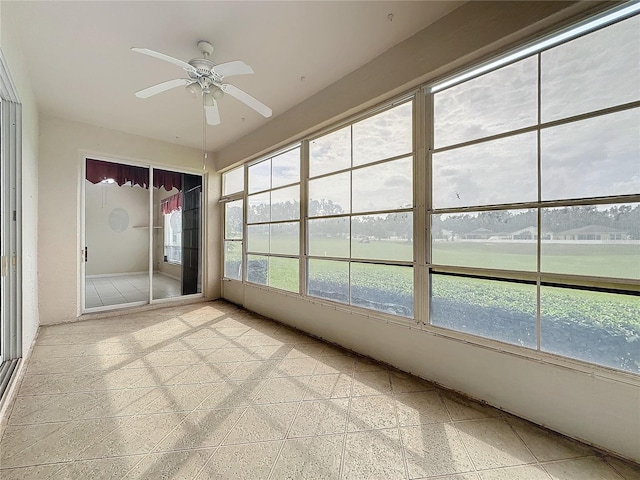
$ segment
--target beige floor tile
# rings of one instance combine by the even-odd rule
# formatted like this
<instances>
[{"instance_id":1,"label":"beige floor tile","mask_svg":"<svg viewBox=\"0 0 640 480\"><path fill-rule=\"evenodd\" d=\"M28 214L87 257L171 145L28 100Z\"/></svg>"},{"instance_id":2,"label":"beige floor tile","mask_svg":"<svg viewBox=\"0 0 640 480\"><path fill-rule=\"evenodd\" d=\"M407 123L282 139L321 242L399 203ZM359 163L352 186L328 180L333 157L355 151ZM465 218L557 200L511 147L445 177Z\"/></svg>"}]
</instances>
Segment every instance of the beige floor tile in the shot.
<instances>
[{"instance_id":1,"label":"beige floor tile","mask_svg":"<svg viewBox=\"0 0 640 480\"><path fill-rule=\"evenodd\" d=\"M263 381L257 380L246 380L244 381L226 381L216 385L216 387L211 393L197 408L201 409L234 408L251 404L255 396L262 386Z\"/></svg>"},{"instance_id":2,"label":"beige floor tile","mask_svg":"<svg viewBox=\"0 0 640 480\"><path fill-rule=\"evenodd\" d=\"M549 476L541 466L534 465L510 467L505 468L479 472L480 480L550 480Z\"/></svg>"},{"instance_id":3,"label":"beige floor tile","mask_svg":"<svg viewBox=\"0 0 640 480\"><path fill-rule=\"evenodd\" d=\"M444 402L450 414L453 421L478 419L499 417L503 416L502 412L493 408L468 399L462 396L449 392L445 392L442 396Z\"/></svg>"},{"instance_id":4,"label":"beige floor tile","mask_svg":"<svg viewBox=\"0 0 640 480\"><path fill-rule=\"evenodd\" d=\"M52 479L80 479L103 480L121 480L127 472L144 458L140 455L138 456L128 456L93 460L77 461L69 463L52 477Z\"/></svg>"},{"instance_id":5,"label":"beige floor tile","mask_svg":"<svg viewBox=\"0 0 640 480\"><path fill-rule=\"evenodd\" d=\"M27 371L30 374L71 373L90 369L94 363L98 361L100 357L70 357L31 359L28 364Z\"/></svg>"},{"instance_id":6,"label":"beige floor tile","mask_svg":"<svg viewBox=\"0 0 640 480\"><path fill-rule=\"evenodd\" d=\"M326 399L320 400L306 401L302 403L288 435L288 438L331 434L344 433L346 427L349 399Z\"/></svg>"},{"instance_id":7,"label":"beige floor tile","mask_svg":"<svg viewBox=\"0 0 640 480\"><path fill-rule=\"evenodd\" d=\"M450 422L450 417L437 391L431 391L406 393L398 394L394 395L398 416L399 425L404 426L433 423Z\"/></svg>"},{"instance_id":8,"label":"beige floor tile","mask_svg":"<svg viewBox=\"0 0 640 480\"><path fill-rule=\"evenodd\" d=\"M288 429L296 414L299 404L297 403L281 403L283 404L257 405L248 407L231 431L223 443L224 445L284 439Z\"/></svg>"},{"instance_id":9,"label":"beige floor tile","mask_svg":"<svg viewBox=\"0 0 640 480\"><path fill-rule=\"evenodd\" d=\"M477 469L488 469L534 463L535 459L523 443L503 419L486 419L459 423L456 424L462 439Z\"/></svg>"},{"instance_id":10,"label":"beige floor tile","mask_svg":"<svg viewBox=\"0 0 640 480\"><path fill-rule=\"evenodd\" d=\"M278 345L274 345L260 346L251 348L251 358L259 360L278 360L286 357L288 353L292 350L293 346L289 345L280 344Z\"/></svg>"},{"instance_id":11,"label":"beige floor tile","mask_svg":"<svg viewBox=\"0 0 640 480\"><path fill-rule=\"evenodd\" d=\"M30 467L24 467L12 469L0 470L0 479L5 480L42 480L52 478L65 478L55 474L60 471L64 464L51 464L49 465L42 465Z\"/></svg>"},{"instance_id":12,"label":"beige floor tile","mask_svg":"<svg viewBox=\"0 0 640 480\"><path fill-rule=\"evenodd\" d=\"M27 373L24 377L19 390L19 395L32 395L68 393L86 391L90 389L89 385L98 379L95 372L88 373L54 374L31 374Z\"/></svg>"},{"instance_id":13,"label":"beige floor tile","mask_svg":"<svg viewBox=\"0 0 640 480\"><path fill-rule=\"evenodd\" d=\"M339 355L320 358L314 373L317 375L322 374L330 374L343 373L350 374L354 372L355 368L355 357L345 354L343 355Z\"/></svg>"},{"instance_id":14,"label":"beige floor tile","mask_svg":"<svg viewBox=\"0 0 640 480\"><path fill-rule=\"evenodd\" d=\"M381 371L387 371L388 367L381 363L369 358L361 356L356 356L355 371L358 372Z\"/></svg>"},{"instance_id":15,"label":"beige floor tile","mask_svg":"<svg viewBox=\"0 0 640 480\"><path fill-rule=\"evenodd\" d=\"M431 383L430 383L412 375L398 371L390 371L390 377L393 393L406 393L432 390L436 387Z\"/></svg>"},{"instance_id":16,"label":"beige floor tile","mask_svg":"<svg viewBox=\"0 0 640 480\"><path fill-rule=\"evenodd\" d=\"M142 413L145 407L159 395L159 387L143 387L139 388L100 391L96 392L97 401L94 407L83 416L86 418L98 418L122 416L130 416Z\"/></svg>"},{"instance_id":17,"label":"beige floor tile","mask_svg":"<svg viewBox=\"0 0 640 480\"><path fill-rule=\"evenodd\" d=\"M179 385L205 383L218 383L226 381L242 363L225 363L217 364L205 363L207 364L192 365L184 367L172 367L181 369L178 374L164 381L162 385Z\"/></svg>"},{"instance_id":18,"label":"beige floor tile","mask_svg":"<svg viewBox=\"0 0 640 480\"><path fill-rule=\"evenodd\" d=\"M52 424L41 424L47 428L38 428L42 425L18 427L8 426L2 441L1 464L3 468L35 465L70 461L77 458L83 450L113 430L117 425L117 419L96 419ZM29 437L26 443L23 437ZM16 441L17 445L12 445L12 441Z\"/></svg>"},{"instance_id":19,"label":"beige floor tile","mask_svg":"<svg viewBox=\"0 0 640 480\"><path fill-rule=\"evenodd\" d=\"M351 375L347 374L328 374L324 375L315 375L308 380L307 389L304 399L340 398L349 397L351 393L351 386L353 379Z\"/></svg>"},{"instance_id":20,"label":"beige floor tile","mask_svg":"<svg viewBox=\"0 0 640 480\"><path fill-rule=\"evenodd\" d=\"M366 430L392 428L397 427L397 423L393 397L380 394L379 396L353 397L351 400L348 423L348 431L350 432Z\"/></svg>"},{"instance_id":21,"label":"beige floor tile","mask_svg":"<svg viewBox=\"0 0 640 480\"><path fill-rule=\"evenodd\" d=\"M610 465L600 458L594 457L581 459L569 460L544 465L545 470L547 471L553 480L620 480L620 476Z\"/></svg>"},{"instance_id":22,"label":"beige floor tile","mask_svg":"<svg viewBox=\"0 0 640 480\"><path fill-rule=\"evenodd\" d=\"M217 349L208 354L205 361L207 363L217 363L240 362L248 358L251 354L251 350L247 348L235 347L224 347L226 348Z\"/></svg>"},{"instance_id":23,"label":"beige floor tile","mask_svg":"<svg viewBox=\"0 0 640 480\"><path fill-rule=\"evenodd\" d=\"M632 464L629 462L625 462L619 459L611 457L607 457L607 462L626 480L640 480L640 464Z\"/></svg>"},{"instance_id":24,"label":"beige floor tile","mask_svg":"<svg viewBox=\"0 0 640 480\"><path fill-rule=\"evenodd\" d=\"M323 343L302 343L296 345L286 357L291 359L295 358L318 358L324 355L327 345Z\"/></svg>"},{"instance_id":25,"label":"beige floor tile","mask_svg":"<svg viewBox=\"0 0 640 480\"><path fill-rule=\"evenodd\" d=\"M79 458L90 459L141 454L145 454L149 452L181 422L186 414L174 413L167 413L163 414L145 415L131 417L116 417L117 428L82 452Z\"/></svg>"},{"instance_id":26,"label":"beige floor tile","mask_svg":"<svg viewBox=\"0 0 640 480\"><path fill-rule=\"evenodd\" d=\"M269 378L264 381L261 389L254 398L254 403L259 404L290 402L302 400L306 392L306 388L310 378L309 376L303 376L301 377L283 377Z\"/></svg>"},{"instance_id":27,"label":"beige floor tile","mask_svg":"<svg viewBox=\"0 0 640 480\"><path fill-rule=\"evenodd\" d=\"M404 463L401 452L400 438L397 429L390 429L353 433L347 434L346 438L342 470L342 478L346 480L371 479L383 479L388 480L405 479L406 475Z\"/></svg>"},{"instance_id":28,"label":"beige floor tile","mask_svg":"<svg viewBox=\"0 0 640 480\"><path fill-rule=\"evenodd\" d=\"M273 377L294 376L304 376L313 374L318 362L315 358L309 357L304 358L285 358L278 364L272 375Z\"/></svg>"},{"instance_id":29,"label":"beige floor tile","mask_svg":"<svg viewBox=\"0 0 640 480\"><path fill-rule=\"evenodd\" d=\"M507 421L514 429L534 455L538 461L542 462L567 459L593 455L593 450L587 446L579 443L555 433L549 431L535 426L534 425L514 417L509 417Z\"/></svg>"},{"instance_id":30,"label":"beige floor tile","mask_svg":"<svg viewBox=\"0 0 640 480\"><path fill-rule=\"evenodd\" d=\"M27 396L21 396L17 397L9 419L9 424L14 425L20 425L38 423L69 421L84 417L85 414L94 408L98 400L96 393L85 392L79 393Z\"/></svg>"},{"instance_id":31,"label":"beige floor tile","mask_svg":"<svg viewBox=\"0 0 640 480\"><path fill-rule=\"evenodd\" d=\"M178 452L158 453L153 453L144 457L123 479L140 480L156 480L160 479L183 480L194 480L214 451L213 449L203 449Z\"/></svg>"},{"instance_id":32,"label":"beige floor tile","mask_svg":"<svg viewBox=\"0 0 640 480\"><path fill-rule=\"evenodd\" d=\"M267 479L270 471L275 462L282 443L280 441L236 445L220 447L213 455L199 475L197 480L212 480L216 479L225 480L250 480Z\"/></svg>"},{"instance_id":33,"label":"beige floor tile","mask_svg":"<svg viewBox=\"0 0 640 480\"><path fill-rule=\"evenodd\" d=\"M160 413L173 412L192 411L197 407L218 388L219 384L204 383L206 384L199 384L177 385L157 387L155 398L148 403L144 408L142 413Z\"/></svg>"},{"instance_id":34,"label":"beige floor tile","mask_svg":"<svg viewBox=\"0 0 640 480\"><path fill-rule=\"evenodd\" d=\"M218 446L231 430L243 413L246 408L241 407L234 409L204 410L198 410L191 413L153 450L157 452L161 451L189 449Z\"/></svg>"},{"instance_id":35,"label":"beige floor tile","mask_svg":"<svg viewBox=\"0 0 640 480\"><path fill-rule=\"evenodd\" d=\"M451 475L439 476L434 479L435 480L479 480L479 476L475 473L466 473L462 474Z\"/></svg>"},{"instance_id":36,"label":"beige floor tile","mask_svg":"<svg viewBox=\"0 0 640 480\"><path fill-rule=\"evenodd\" d=\"M400 428L410 478L420 478L433 476L469 472L474 471L474 467L458 435L456 428L450 424L437 424L409 427Z\"/></svg>"},{"instance_id":37,"label":"beige floor tile","mask_svg":"<svg viewBox=\"0 0 640 480\"><path fill-rule=\"evenodd\" d=\"M384 370L357 372L353 375L352 392L352 396L378 395L391 393L391 384L389 378L388 372Z\"/></svg>"},{"instance_id":38,"label":"beige floor tile","mask_svg":"<svg viewBox=\"0 0 640 480\"><path fill-rule=\"evenodd\" d=\"M275 376L279 362L279 360L252 360L250 361L238 362L236 368L225 377L229 380L242 381L252 379L263 379ZM220 364L223 365L234 365L232 364Z\"/></svg>"},{"instance_id":39,"label":"beige floor tile","mask_svg":"<svg viewBox=\"0 0 640 480\"><path fill-rule=\"evenodd\" d=\"M331 480L339 480L340 472L344 435L328 435L319 437L291 439L286 441L276 463L270 478L276 480L280 479Z\"/></svg>"}]
</instances>

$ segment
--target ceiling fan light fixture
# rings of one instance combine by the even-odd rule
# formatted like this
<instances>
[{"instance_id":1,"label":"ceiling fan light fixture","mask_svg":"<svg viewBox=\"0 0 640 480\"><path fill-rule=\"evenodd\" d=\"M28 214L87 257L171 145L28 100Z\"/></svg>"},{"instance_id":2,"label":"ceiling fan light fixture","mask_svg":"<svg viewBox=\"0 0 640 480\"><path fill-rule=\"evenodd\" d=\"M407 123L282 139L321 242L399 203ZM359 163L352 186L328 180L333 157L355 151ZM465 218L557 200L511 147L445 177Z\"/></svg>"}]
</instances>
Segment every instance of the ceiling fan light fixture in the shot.
<instances>
[{"instance_id":1,"label":"ceiling fan light fixture","mask_svg":"<svg viewBox=\"0 0 640 480\"><path fill-rule=\"evenodd\" d=\"M217 100L221 99L224 95L224 94L223 90L215 86L211 94L215 100Z\"/></svg>"},{"instance_id":2,"label":"ceiling fan light fixture","mask_svg":"<svg viewBox=\"0 0 640 480\"><path fill-rule=\"evenodd\" d=\"M185 89L191 96L196 97L200 92L200 90L197 83L191 83L185 87Z\"/></svg>"}]
</instances>

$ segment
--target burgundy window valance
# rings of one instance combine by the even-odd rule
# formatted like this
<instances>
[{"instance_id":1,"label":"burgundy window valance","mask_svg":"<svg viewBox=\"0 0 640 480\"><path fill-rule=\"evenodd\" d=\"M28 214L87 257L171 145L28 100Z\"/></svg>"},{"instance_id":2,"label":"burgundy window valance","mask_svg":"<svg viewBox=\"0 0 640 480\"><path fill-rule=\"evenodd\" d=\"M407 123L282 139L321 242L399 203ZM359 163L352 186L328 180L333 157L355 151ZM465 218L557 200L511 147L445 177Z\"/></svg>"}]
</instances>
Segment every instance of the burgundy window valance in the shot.
<instances>
[{"instance_id":1,"label":"burgundy window valance","mask_svg":"<svg viewBox=\"0 0 640 480\"><path fill-rule=\"evenodd\" d=\"M148 188L149 182L149 172L148 168L121 164L93 159L87 159L86 168L86 179L95 184L111 179L120 186L130 182L132 186L138 185L144 188ZM159 188L164 187L167 192L176 187L180 192L182 189L182 174L158 169L154 169L154 179L153 183L155 188Z\"/></svg>"},{"instance_id":2,"label":"burgundy window valance","mask_svg":"<svg viewBox=\"0 0 640 480\"><path fill-rule=\"evenodd\" d=\"M161 207L161 211L163 215L169 214L181 208L182 198L182 193L177 193L167 198L162 200L160 205Z\"/></svg>"}]
</instances>

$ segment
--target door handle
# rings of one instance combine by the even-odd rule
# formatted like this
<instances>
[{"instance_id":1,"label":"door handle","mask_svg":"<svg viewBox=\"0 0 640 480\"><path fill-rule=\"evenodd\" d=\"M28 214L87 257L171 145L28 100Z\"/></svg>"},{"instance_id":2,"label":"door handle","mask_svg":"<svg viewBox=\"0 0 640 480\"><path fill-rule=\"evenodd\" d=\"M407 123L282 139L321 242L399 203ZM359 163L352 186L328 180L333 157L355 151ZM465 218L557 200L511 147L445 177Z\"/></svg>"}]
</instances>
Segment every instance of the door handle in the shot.
<instances>
[{"instance_id":1,"label":"door handle","mask_svg":"<svg viewBox=\"0 0 640 480\"><path fill-rule=\"evenodd\" d=\"M86 263L88 260L88 247L85 246L84 249L84 253L83 251L84 257L84 262Z\"/></svg>"}]
</instances>

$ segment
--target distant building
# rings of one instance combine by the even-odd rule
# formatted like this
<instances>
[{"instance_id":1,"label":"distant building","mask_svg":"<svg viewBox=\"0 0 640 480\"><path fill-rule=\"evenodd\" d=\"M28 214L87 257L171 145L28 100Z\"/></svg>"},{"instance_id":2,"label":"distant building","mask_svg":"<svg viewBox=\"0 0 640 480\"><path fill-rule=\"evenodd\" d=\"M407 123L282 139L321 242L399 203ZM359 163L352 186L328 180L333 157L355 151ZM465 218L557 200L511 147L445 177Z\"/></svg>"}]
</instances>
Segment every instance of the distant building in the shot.
<instances>
[{"instance_id":1,"label":"distant building","mask_svg":"<svg viewBox=\"0 0 640 480\"><path fill-rule=\"evenodd\" d=\"M589 225L587 226L573 229L558 233L554 235L554 240L576 240L580 241L591 240L607 241L624 240L629 239L629 233L622 230L604 226L596 225Z\"/></svg>"},{"instance_id":2,"label":"distant building","mask_svg":"<svg viewBox=\"0 0 640 480\"><path fill-rule=\"evenodd\" d=\"M483 228L478 228L468 233L463 235L464 240L465 239L488 239L495 234L490 230Z\"/></svg>"}]
</instances>

